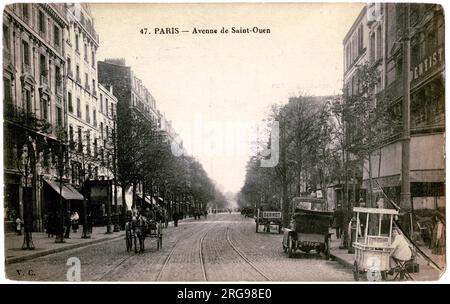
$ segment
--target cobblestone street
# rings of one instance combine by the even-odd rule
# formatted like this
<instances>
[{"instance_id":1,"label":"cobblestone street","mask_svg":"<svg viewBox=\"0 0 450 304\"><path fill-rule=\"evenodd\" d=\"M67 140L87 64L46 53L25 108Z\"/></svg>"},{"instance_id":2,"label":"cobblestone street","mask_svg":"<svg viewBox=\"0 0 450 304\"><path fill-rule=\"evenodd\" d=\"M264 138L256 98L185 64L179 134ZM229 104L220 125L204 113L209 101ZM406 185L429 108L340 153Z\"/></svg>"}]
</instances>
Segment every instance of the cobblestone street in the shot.
<instances>
[{"instance_id":1,"label":"cobblestone street","mask_svg":"<svg viewBox=\"0 0 450 304\"><path fill-rule=\"evenodd\" d=\"M81 263L81 281L88 281L238 281L352 281L351 270L334 261L327 261L323 256L299 254L294 259L290 259L283 252L281 244L282 234L255 233L254 220L235 213L224 213L214 215L208 215L208 219L195 220L191 219L180 222L178 227L170 227L164 230L162 250L157 251L155 239L147 238L145 242L146 250L143 254L127 253L124 238L115 239L77 249L72 249L23 262L6 265L7 278L14 280L35 281L65 281L69 266L65 265L70 257L77 257Z\"/></svg>"}]
</instances>

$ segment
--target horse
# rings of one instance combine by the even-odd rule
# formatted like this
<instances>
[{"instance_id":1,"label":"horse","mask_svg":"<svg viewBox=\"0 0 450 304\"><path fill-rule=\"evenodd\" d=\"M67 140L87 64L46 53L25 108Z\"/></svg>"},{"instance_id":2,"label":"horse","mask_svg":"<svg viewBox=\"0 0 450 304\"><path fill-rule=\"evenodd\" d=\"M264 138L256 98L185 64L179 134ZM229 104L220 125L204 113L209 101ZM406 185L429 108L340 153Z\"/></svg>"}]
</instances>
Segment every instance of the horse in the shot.
<instances>
[{"instance_id":1,"label":"horse","mask_svg":"<svg viewBox=\"0 0 450 304\"><path fill-rule=\"evenodd\" d=\"M140 253L144 252L144 248L145 234L147 227L147 220L144 216L140 215L138 215L133 217L132 222L132 226L134 238L135 253ZM139 252L138 249L137 242L139 241Z\"/></svg>"}]
</instances>

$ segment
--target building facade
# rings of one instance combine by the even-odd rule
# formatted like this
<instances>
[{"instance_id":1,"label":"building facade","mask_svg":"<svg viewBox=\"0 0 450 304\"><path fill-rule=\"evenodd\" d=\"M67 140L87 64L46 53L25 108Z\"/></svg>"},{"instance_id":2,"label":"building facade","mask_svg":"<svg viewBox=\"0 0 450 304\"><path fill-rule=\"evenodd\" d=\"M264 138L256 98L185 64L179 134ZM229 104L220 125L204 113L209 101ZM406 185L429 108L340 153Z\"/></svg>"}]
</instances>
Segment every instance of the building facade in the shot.
<instances>
[{"instance_id":1,"label":"building facade","mask_svg":"<svg viewBox=\"0 0 450 304\"><path fill-rule=\"evenodd\" d=\"M407 15L409 20L410 58L410 71L409 75L410 87L410 168L411 206L412 210L445 208L444 182L445 174L444 149L445 115L445 96L444 19L442 6L433 4L391 4L369 4L362 10L359 19L368 36L366 41L367 53L360 60L377 66L380 73L380 82L376 89L377 100L388 102L389 111L395 119L389 129L381 145L372 156L372 176L376 191L384 191L395 203L400 201L402 150L402 128L403 76L403 64L402 39L404 39L404 28ZM351 73L345 71L344 76L345 82L344 89L351 94ZM367 170L362 170L362 188L369 189L369 176ZM347 63L347 48L348 40L344 40L345 63L346 71L350 70ZM367 160L364 166L368 167Z\"/></svg>"},{"instance_id":2,"label":"building facade","mask_svg":"<svg viewBox=\"0 0 450 304\"><path fill-rule=\"evenodd\" d=\"M93 20L87 5L78 3L76 4L66 4L66 11L69 24L67 31L66 47L67 75L68 130L70 146L71 171L71 183L76 186L81 188L85 179L85 174L89 179L98 177L99 166L93 161L92 157L96 156L96 149L95 145L98 135L98 112L97 108L98 98L96 56L96 52L99 45L99 39L93 26Z\"/></svg>"},{"instance_id":3,"label":"building facade","mask_svg":"<svg viewBox=\"0 0 450 304\"><path fill-rule=\"evenodd\" d=\"M4 126L4 194L5 220L12 223L17 216L28 218L27 222L32 222L34 232L43 230L45 216L60 211L62 195L63 210L84 212L83 201L87 200L92 204L87 206L100 217L105 215L105 204L112 201L112 141L115 125L117 99L113 94L112 87L106 88L98 84L96 52L99 46L99 39L94 27L94 21L87 4L24 4L6 5L3 16L3 44Z\"/></svg>"},{"instance_id":4,"label":"building facade","mask_svg":"<svg viewBox=\"0 0 450 304\"><path fill-rule=\"evenodd\" d=\"M117 132L122 132L124 134L131 131L128 119L134 116L138 116L144 121L160 129L160 121L155 100L147 88L143 85L142 81L134 73L128 65L127 67L124 59L107 59L98 63L99 83L106 87L114 87L114 94L117 98L117 122L118 126ZM129 206L132 203L127 201L134 196L128 192L118 194L121 201L124 196ZM138 184L134 190L137 195L135 198L136 201L142 191L142 185ZM131 133L129 137L131 138Z\"/></svg>"},{"instance_id":5,"label":"building facade","mask_svg":"<svg viewBox=\"0 0 450 304\"><path fill-rule=\"evenodd\" d=\"M43 230L42 218L47 208L44 197L46 182L56 179L58 175L56 168L58 153L56 152L61 143L61 135L67 126L66 113L64 72L66 63L64 51L65 37L65 30L68 24L63 5L57 4L20 3L6 6L3 13L3 77L4 99L3 103L4 115L4 170L5 216L7 221L19 216L33 224L32 230Z\"/></svg>"}]
</instances>

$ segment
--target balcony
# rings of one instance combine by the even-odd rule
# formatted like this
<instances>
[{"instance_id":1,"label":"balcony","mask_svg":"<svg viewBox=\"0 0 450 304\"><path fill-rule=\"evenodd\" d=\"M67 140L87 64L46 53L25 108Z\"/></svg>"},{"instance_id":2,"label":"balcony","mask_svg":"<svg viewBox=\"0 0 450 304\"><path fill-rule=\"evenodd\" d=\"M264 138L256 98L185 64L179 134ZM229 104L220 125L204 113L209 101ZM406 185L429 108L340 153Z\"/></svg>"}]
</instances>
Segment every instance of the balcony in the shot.
<instances>
[{"instance_id":1,"label":"balcony","mask_svg":"<svg viewBox=\"0 0 450 304\"><path fill-rule=\"evenodd\" d=\"M13 123L17 125L23 126L39 132L51 132L51 125L47 120L38 118L35 114L20 107L18 107L8 102L5 106L3 110L4 112L4 116L5 120Z\"/></svg>"}]
</instances>

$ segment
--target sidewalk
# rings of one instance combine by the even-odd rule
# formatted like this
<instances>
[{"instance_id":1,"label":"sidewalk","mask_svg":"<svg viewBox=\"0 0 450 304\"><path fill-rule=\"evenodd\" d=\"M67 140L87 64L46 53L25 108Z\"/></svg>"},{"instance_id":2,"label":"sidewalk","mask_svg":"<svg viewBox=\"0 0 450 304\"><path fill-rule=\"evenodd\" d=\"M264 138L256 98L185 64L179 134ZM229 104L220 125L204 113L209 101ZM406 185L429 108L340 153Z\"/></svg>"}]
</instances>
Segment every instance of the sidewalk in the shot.
<instances>
[{"instance_id":1,"label":"sidewalk","mask_svg":"<svg viewBox=\"0 0 450 304\"><path fill-rule=\"evenodd\" d=\"M13 233L5 233L5 254L6 264L16 263L55 253L63 251L86 246L122 237L124 236L124 231L116 232L110 234L106 234L106 227L94 227L89 239L82 239L82 227L80 224L80 229L74 234L72 230L70 234L70 239L65 239L66 243L55 243L55 237L47 237L47 234L43 232L35 232L32 234L32 238L35 249L33 250L23 250L21 249L23 242L24 236Z\"/></svg>"},{"instance_id":2,"label":"sidewalk","mask_svg":"<svg viewBox=\"0 0 450 304\"><path fill-rule=\"evenodd\" d=\"M350 254L347 249L339 249L340 239L337 239L333 234L332 236L330 249L331 257L340 263L345 266L353 269L354 265L355 258L355 254ZM412 273L411 275L415 281L427 281L438 280L440 276L439 271L432 267L425 259L418 255L416 261L419 265L419 273ZM430 249L423 247L419 247L422 251L435 262L439 261L438 260L438 256L432 254ZM393 276L389 276L387 280L392 280Z\"/></svg>"},{"instance_id":3,"label":"sidewalk","mask_svg":"<svg viewBox=\"0 0 450 304\"><path fill-rule=\"evenodd\" d=\"M106 241L124 237L125 231L115 232L106 235L106 227L94 227L89 239L82 239L82 227L80 224L80 228L75 234L72 230L70 234L70 239L65 239L66 243L55 243L55 237L48 238L46 233L42 232L34 232L32 235L33 243L36 249L32 250L21 250L22 247L24 236L13 233L5 233L5 254L6 264L11 264L25 261L51 254L82 247ZM193 217L187 217L184 219L180 219L178 223L194 221ZM168 227L174 227L173 221L169 222Z\"/></svg>"}]
</instances>

